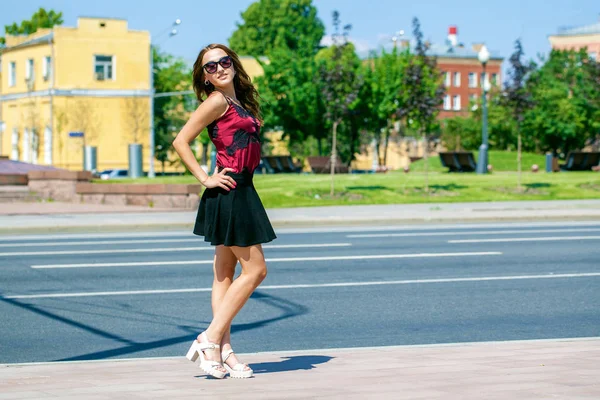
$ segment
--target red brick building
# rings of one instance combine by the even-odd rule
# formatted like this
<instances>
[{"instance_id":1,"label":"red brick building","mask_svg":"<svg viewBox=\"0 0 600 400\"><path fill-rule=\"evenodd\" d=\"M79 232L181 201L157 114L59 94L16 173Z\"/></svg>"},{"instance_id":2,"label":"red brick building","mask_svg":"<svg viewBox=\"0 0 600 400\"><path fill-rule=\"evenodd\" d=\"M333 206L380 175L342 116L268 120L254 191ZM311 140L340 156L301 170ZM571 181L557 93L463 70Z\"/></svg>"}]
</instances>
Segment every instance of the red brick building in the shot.
<instances>
[{"instance_id":1,"label":"red brick building","mask_svg":"<svg viewBox=\"0 0 600 400\"><path fill-rule=\"evenodd\" d=\"M474 44L469 47L457 42L457 27L451 26L449 30L448 39L444 45L432 44L428 50L428 54L437 57L438 68L444 73L444 82L446 89L443 106L439 118L450 118L459 115L468 115L470 103L480 98L482 94L482 83L485 79L490 83L490 87L500 86L502 81L501 76L501 67L503 58L492 52L485 68L485 76L483 66L478 58L478 52L484 44Z\"/></svg>"}]
</instances>

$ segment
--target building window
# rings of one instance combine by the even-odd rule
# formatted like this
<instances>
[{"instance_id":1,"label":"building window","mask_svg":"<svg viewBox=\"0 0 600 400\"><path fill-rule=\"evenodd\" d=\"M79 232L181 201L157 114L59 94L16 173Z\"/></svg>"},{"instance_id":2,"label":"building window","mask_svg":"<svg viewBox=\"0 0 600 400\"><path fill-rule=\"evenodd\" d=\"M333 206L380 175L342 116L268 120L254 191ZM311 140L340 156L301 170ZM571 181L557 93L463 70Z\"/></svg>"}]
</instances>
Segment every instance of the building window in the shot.
<instances>
[{"instance_id":1,"label":"building window","mask_svg":"<svg viewBox=\"0 0 600 400\"><path fill-rule=\"evenodd\" d=\"M443 106L444 110L450 110L451 108L451 100L450 95L445 95L444 97L444 101Z\"/></svg>"},{"instance_id":2,"label":"building window","mask_svg":"<svg viewBox=\"0 0 600 400\"><path fill-rule=\"evenodd\" d=\"M498 79L498 75L495 73L494 72L491 76L491 84L495 86L499 85Z\"/></svg>"},{"instance_id":3,"label":"building window","mask_svg":"<svg viewBox=\"0 0 600 400\"><path fill-rule=\"evenodd\" d=\"M99 81L106 80L114 80L113 69L113 56L95 55L94 67L95 79Z\"/></svg>"},{"instance_id":4,"label":"building window","mask_svg":"<svg viewBox=\"0 0 600 400\"><path fill-rule=\"evenodd\" d=\"M12 146L11 159L14 160L18 160L19 158L19 144L18 146L19 138L19 132L17 128L13 128L12 135Z\"/></svg>"},{"instance_id":5,"label":"building window","mask_svg":"<svg viewBox=\"0 0 600 400\"><path fill-rule=\"evenodd\" d=\"M34 60L32 59L28 59L26 65L26 79L29 81L33 81L34 79Z\"/></svg>"},{"instance_id":6,"label":"building window","mask_svg":"<svg viewBox=\"0 0 600 400\"><path fill-rule=\"evenodd\" d=\"M51 128L47 126L44 131L44 160L45 164L50 165L52 165L52 145L53 147L52 140L52 133Z\"/></svg>"},{"instance_id":7,"label":"building window","mask_svg":"<svg viewBox=\"0 0 600 400\"><path fill-rule=\"evenodd\" d=\"M24 131L22 146L23 152L23 161L28 162L30 162L30 158L31 142L30 132L28 128L25 128Z\"/></svg>"},{"instance_id":8,"label":"building window","mask_svg":"<svg viewBox=\"0 0 600 400\"><path fill-rule=\"evenodd\" d=\"M472 72L470 73L469 74L469 88L477 88L477 74Z\"/></svg>"},{"instance_id":9,"label":"building window","mask_svg":"<svg viewBox=\"0 0 600 400\"><path fill-rule=\"evenodd\" d=\"M461 76L460 72L454 72L454 86L456 87L460 87L461 85Z\"/></svg>"},{"instance_id":10,"label":"building window","mask_svg":"<svg viewBox=\"0 0 600 400\"><path fill-rule=\"evenodd\" d=\"M444 83L445 87L450 87L451 85L451 77L450 72L445 72L444 75Z\"/></svg>"},{"instance_id":11,"label":"building window","mask_svg":"<svg viewBox=\"0 0 600 400\"><path fill-rule=\"evenodd\" d=\"M52 71L52 67L51 58L50 56L46 56L43 60L43 77L44 81L48 81L50 78Z\"/></svg>"},{"instance_id":12,"label":"building window","mask_svg":"<svg viewBox=\"0 0 600 400\"><path fill-rule=\"evenodd\" d=\"M476 102L478 97L477 98L477 94L470 94L469 97L470 102L474 103Z\"/></svg>"},{"instance_id":13,"label":"building window","mask_svg":"<svg viewBox=\"0 0 600 400\"><path fill-rule=\"evenodd\" d=\"M14 87L16 84L16 62L10 62L9 65L8 84L9 87Z\"/></svg>"},{"instance_id":14,"label":"building window","mask_svg":"<svg viewBox=\"0 0 600 400\"><path fill-rule=\"evenodd\" d=\"M454 108L453 109L457 111L461 110L461 99L460 95L455 95L453 98L453 104Z\"/></svg>"}]
</instances>

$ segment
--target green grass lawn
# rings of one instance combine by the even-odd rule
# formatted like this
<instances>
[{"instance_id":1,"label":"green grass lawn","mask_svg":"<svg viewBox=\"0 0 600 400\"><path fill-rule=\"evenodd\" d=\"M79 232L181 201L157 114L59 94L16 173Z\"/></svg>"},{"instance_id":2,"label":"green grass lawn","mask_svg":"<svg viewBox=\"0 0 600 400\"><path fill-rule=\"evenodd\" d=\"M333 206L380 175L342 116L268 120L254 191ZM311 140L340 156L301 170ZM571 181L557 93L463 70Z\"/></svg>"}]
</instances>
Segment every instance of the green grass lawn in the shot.
<instances>
[{"instance_id":1,"label":"green grass lawn","mask_svg":"<svg viewBox=\"0 0 600 400\"><path fill-rule=\"evenodd\" d=\"M505 172L497 171L491 174L483 175L460 173L433 172L429 174L429 193L424 191L425 174L417 172L406 173L399 171L382 174L342 174L335 177L335 196L330 196L330 179L329 175L293 174L271 175L255 175L255 185L266 208L363 204L380 204L491 201L573 199L600 199L600 172L564 172L551 174L543 172L537 173L526 172L522 174L523 191L517 190L517 172ZM148 179L120 180L117 182L140 183L198 183L190 176Z\"/></svg>"}]
</instances>

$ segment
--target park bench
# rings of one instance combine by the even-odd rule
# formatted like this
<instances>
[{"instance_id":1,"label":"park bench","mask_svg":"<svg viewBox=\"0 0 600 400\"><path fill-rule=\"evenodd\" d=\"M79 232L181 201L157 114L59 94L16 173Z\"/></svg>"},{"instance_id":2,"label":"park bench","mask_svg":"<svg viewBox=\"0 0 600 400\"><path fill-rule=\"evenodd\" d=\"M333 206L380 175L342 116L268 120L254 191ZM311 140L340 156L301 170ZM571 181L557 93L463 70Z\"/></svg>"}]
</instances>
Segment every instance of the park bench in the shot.
<instances>
[{"instance_id":1,"label":"park bench","mask_svg":"<svg viewBox=\"0 0 600 400\"><path fill-rule=\"evenodd\" d=\"M284 171L284 172L293 173L300 173L302 170L302 165L294 163L293 158L289 155L285 155L287 156L277 156L277 158Z\"/></svg>"},{"instance_id":2,"label":"park bench","mask_svg":"<svg viewBox=\"0 0 600 400\"><path fill-rule=\"evenodd\" d=\"M266 173L298 173L302 171L302 166L295 164L290 155L284 156L263 156L261 162L262 160L262 167Z\"/></svg>"},{"instance_id":3,"label":"park bench","mask_svg":"<svg viewBox=\"0 0 600 400\"><path fill-rule=\"evenodd\" d=\"M592 170L596 166L600 165L600 152L589 152L573 151L568 153L564 164L559 165L560 169L564 171L583 171Z\"/></svg>"},{"instance_id":4,"label":"park bench","mask_svg":"<svg viewBox=\"0 0 600 400\"><path fill-rule=\"evenodd\" d=\"M472 172L476 170L476 163L472 152L440 152L439 154L441 163L444 167L449 169L449 172Z\"/></svg>"},{"instance_id":5,"label":"park bench","mask_svg":"<svg viewBox=\"0 0 600 400\"><path fill-rule=\"evenodd\" d=\"M307 162L312 172L317 174L321 174L330 173L331 166L330 162L331 158L328 156L307 156ZM347 165L341 162L341 160L336 156L335 173L348 173L349 169Z\"/></svg>"}]
</instances>

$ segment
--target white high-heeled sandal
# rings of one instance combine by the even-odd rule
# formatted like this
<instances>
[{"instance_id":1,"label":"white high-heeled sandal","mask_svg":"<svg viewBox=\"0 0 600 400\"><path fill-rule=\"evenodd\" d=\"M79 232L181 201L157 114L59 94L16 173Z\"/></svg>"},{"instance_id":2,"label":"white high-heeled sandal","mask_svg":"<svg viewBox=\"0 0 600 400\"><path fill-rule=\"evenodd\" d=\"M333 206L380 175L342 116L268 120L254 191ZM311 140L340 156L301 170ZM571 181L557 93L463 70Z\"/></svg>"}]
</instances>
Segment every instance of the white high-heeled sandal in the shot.
<instances>
[{"instance_id":1,"label":"white high-heeled sandal","mask_svg":"<svg viewBox=\"0 0 600 400\"><path fill-rule=\"evenodd\" d=\"M203 352L205 350L221 349L219 344L209 342L205 332L200 335L207 341L205 342L199 342L196 338L187 353L186 358L192 362L196 361L199 356L200 358L200 363L199 365L202 370L209 375L215 378L220 379L224 378L227 372L221 370L217 367L223 368L222 363L206 359Z\"/></svg>"},{"instance_id":2,"label":"white high-heeled sandal","mask_svg":"<svg viewBox=\"0 0 600 400\"><path fill-rule=\"evenodd\" d=\"M249 378L253 376L253 370L249 368L248 364L237 363L233 368L228 365L225 361L235 352L231 349L225 351L221 354L223 362L223 365L228 372L232 378L239 378L243 379L245 378ZM248 369L244 368L248 367Z\"/></svg>"}]
</instances>

